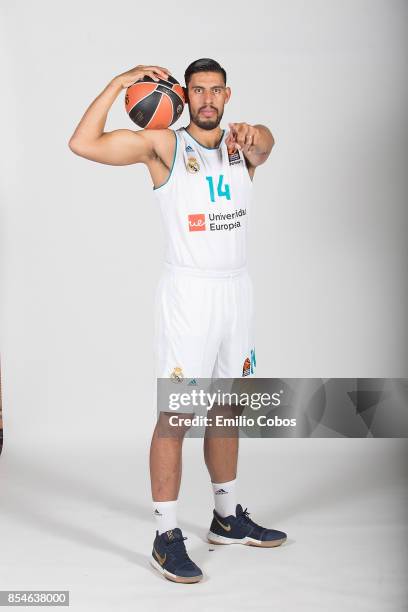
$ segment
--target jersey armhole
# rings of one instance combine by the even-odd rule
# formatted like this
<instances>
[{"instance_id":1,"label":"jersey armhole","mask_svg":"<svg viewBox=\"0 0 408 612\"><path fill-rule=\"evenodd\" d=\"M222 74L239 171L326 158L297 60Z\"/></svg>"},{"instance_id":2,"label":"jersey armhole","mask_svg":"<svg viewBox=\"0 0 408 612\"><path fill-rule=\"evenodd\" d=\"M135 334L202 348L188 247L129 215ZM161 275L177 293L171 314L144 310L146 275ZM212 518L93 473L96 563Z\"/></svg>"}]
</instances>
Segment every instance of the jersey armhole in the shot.
<instances>
[{"instance_id":1,"label":"jersey armhole","mask_svg":"<svg viewBox=\"0 0 408 612\"><path fill-rule=\"evenodd\" d=\"M243 161L243 162L245 166L245 169L247 177L251 185L253 185L253 177L252 179L249 173L249 169L247 163L247 161L244 155L241 150Z\"/></svg>"},{"instance_id":2,"label":"jersey armhole","mask_svg":"<svg viewBox=\"0 0 408 612\"><path fill-rule=\"evenodd\" d=\"M173 130L173 132L175 136L175 148L171 167L169 175L166 181L157 187L153 186L153 191L158 191L156 190L160 189L168 183L173 173L173 171L177 155L178 147L178 139L177 134L175 130Z\"/></svg>"}]
</instances>

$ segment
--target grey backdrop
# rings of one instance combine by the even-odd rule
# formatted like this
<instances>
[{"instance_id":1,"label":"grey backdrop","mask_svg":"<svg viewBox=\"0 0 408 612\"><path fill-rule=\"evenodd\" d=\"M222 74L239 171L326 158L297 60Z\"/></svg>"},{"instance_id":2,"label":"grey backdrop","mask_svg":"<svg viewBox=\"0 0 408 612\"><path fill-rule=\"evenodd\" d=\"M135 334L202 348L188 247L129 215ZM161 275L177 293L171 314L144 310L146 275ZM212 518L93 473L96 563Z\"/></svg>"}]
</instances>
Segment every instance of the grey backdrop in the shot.
<instances>
[{"instance_id":1,"label":"grey backdrop","mask_svg":"<svg viewBox=\"0 0 408 612\"><path fill-rule=\"evenodd\" d=\"M163 64L181 80L188 63L202 56L214 57L226 68L232 95L222 120L267 124L277 141L268 162L255 172L249 267L256 287L257 375L264 377L407 377L407 115L407 3L396 0L237 1L194 3L74 2L2 0L0 30L1 118L1 324L5 442L0 468L9 483L10 520L3 523L3 537L21 532L21 507L31 508L22 519L35 524L31 537L58 537L58 521L49 514L38 521L30 502L13 496L15 478L25 453L34 480L60 484L75 497L81 489L73 483L80 473L110 465L119 472L139 455L124 487L141 505L147 541L139 553L142 580L153 527L149 507L147 452L155 419L153 365L153 296L163 257L163 234L147 168L141 165L112 167L77 158L68 148L68 140L86 108L114 76L141 63ZM374 583L378 590L368 609L401 609L402 583L395 572L389 582L374 563L375 553L365 547L360 569L368 573L349 609L364 609L364 595ZM283 440L262 442L272 464L278 449L289 453L302 478L314 478L305 445ZM406 443L379 441L377 460L388 456L390 474L399 473ZM359 446L322 441L305 441L325 462L333 451L346 461ZM120 95L109 114L106 129L133 128ZM68 526L62 535L106 552L102 534L91 537L82 522L76 533ZM278 595L294 610L305 586L297 583ZM396 502L397 524L402 530L401 503L403 492L391 498L384 488L383 503ZM37 558L37 589L51 584ZM21 557L7 583L28 584L20 579ZM242 449L245 457L259 452L258 440ZM89 480L84 498L101 499ZM58 466L54 481L43 476L46 466ZM73 480L63 479L68 460L72 462ZM400 563L404 553L401 548L389 554ZM188 124L188 109L174 127ZM271 508L275 504L276 483L271 489ZM329 596L340 605L335 585ZM282 511L278 528L288 528ZM162 585L149 576L158 594ZM33 467L41 455L38 471Z\"/></svg>"}]
</instances>

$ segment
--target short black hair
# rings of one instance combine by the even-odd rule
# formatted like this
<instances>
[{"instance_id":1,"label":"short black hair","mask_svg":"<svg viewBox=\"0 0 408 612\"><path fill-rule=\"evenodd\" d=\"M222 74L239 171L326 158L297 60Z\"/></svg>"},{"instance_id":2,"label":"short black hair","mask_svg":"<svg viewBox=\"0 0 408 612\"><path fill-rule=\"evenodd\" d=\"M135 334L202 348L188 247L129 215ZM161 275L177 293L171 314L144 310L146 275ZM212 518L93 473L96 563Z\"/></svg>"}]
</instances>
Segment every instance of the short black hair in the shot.
<instances>
[{"instance_id":1,"label":"short black hair","mask_svg":"<svg viewBox=\"0 0 408 612\"><path fill-rule=\"evenodd\" d=\"M187 68L184 75L186 87L188 88L188 85L192 75L198 72L217 72L223 74L224 83L226 86L227 78L226 72L224 69L218 62L212 59L208 58L201 58L191 63Z\"/></svg>"}]
</instances>

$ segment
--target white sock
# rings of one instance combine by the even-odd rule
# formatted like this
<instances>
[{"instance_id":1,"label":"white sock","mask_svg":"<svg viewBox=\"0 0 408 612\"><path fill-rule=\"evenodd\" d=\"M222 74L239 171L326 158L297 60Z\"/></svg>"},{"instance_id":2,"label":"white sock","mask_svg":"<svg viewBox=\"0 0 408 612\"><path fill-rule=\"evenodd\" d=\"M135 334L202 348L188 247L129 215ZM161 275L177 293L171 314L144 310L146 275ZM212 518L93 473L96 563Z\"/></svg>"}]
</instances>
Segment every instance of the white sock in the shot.
<instances>
[{"instance_id":1,"label":"white sock","mask_svg":"<svg viewBox=\"0 0 408 612\"><path fill-rule=\"evenodd\" d=\"M216 512L223 517L234 515L235 517L236 505L236 496L235 489L236 479L223 483L212 483L214 498L214 503Z\"/></svg>"},{"instance_id":2,"label":"white sock","mask_svg":"<svg viewBox=\"0 0 408 612\"><path fill-rule=\"evenodd\" d=\"M158 531L160 535L161 534L166 531L177 528L177 500L169 501L152 501L153 509L153 513L155 517Z\"/></svg>"}]
</instances>

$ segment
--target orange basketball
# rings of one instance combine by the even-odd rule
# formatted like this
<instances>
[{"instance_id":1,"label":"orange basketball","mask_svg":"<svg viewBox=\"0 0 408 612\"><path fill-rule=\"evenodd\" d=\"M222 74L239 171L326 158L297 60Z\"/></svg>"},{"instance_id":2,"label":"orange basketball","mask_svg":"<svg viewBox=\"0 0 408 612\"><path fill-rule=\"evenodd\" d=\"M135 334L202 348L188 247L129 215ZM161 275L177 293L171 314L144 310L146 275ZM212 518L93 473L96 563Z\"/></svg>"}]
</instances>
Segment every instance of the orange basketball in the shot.
<instances>
[{"instance_id":1,"label":"orange basketball","mask_svg":"<svg viewBox=\"0 0 408 612\"><path fill-rule=\"evenodd\" d=\"M160 129L167 128L177 121L181 115L184 108L185 98L183 89L177 80L170 75L166 80L161 79L157 81L148 76L143 77L127 88L125 98L125 105L126 111L133 122L141 128L150 129Z\"/></svg>"}]
</instances>

